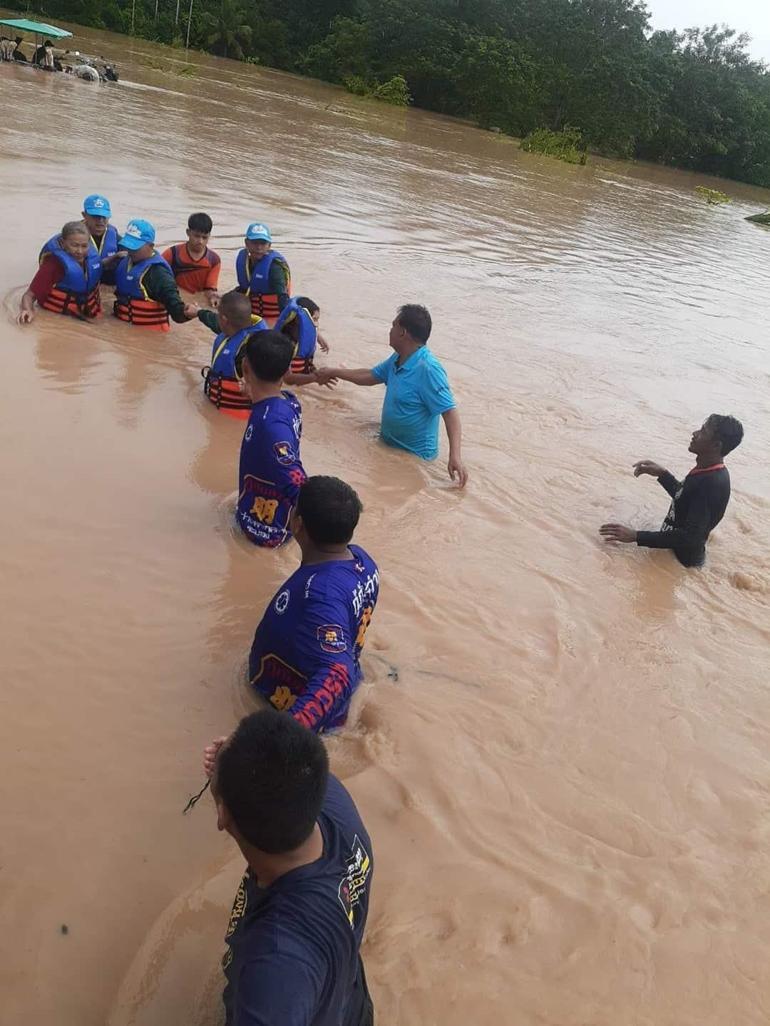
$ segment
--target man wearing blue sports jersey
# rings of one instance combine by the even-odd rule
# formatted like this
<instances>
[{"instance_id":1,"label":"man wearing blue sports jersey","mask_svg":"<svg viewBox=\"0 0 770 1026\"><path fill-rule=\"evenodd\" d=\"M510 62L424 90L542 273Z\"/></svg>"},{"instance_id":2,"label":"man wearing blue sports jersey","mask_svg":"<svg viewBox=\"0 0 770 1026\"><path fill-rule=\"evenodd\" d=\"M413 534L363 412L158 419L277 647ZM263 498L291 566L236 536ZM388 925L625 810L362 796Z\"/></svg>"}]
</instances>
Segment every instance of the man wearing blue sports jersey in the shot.
<instances>
[{"instance_id":1,"label":"man wearing blue sports jersey","mask_svg":"<svg viewBox=\"0 0 770 1026\"><path fill-rule=\"evenodd\" d=\"M350 700L361 679L360 655L379 593L379 567L362 548L350 544L363 507L354 489L335 477L315 476L301 485L289 527L301 549L302 564L272 598L256 631L249 659L249 675L252 686L277 709L287 711L300 723L317 733L339 727L346 723Z\"/></svg>"},{"instance_id":2,"label":"man wearing blue sports jersey","mask_svg":"<svg viewBox=\"0 0 770 1026\"><path fill-rule=\"evenodd\" d=\"M278 547L291 538L289 518L301 485L306 477L300 458L301 407L294 394L282 390L283 377L289 369L294 349L292 341L275 329L254 333L244 347L241 367L245 386L253 405L241 446L239 476L239 493L236 516L240 527L250 542L263 547Z\"/></svg>"}]
</instances>

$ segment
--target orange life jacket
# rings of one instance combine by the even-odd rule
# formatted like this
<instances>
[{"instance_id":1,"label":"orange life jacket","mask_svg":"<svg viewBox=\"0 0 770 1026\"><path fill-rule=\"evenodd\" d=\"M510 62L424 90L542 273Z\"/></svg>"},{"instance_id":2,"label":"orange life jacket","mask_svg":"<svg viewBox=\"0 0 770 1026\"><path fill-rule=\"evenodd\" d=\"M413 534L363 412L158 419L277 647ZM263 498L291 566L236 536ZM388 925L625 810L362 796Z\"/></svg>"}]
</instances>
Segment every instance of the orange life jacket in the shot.
<instances>
[{"instance_id":1,"label":"orange life jacket","mask_svg":"<svg viewBox=\"0 0 770 1026\"><path fill-rule=\"evenodd\" d=\"M93 319L101 314L101 300L99 286L101 275L101 261L95 247L90 244L85 262L81 264L62 247L60 237L54 235L41 250L39 259L41 264L48 254L55 256L64 267L64 273L61 279L56 283L40 305L46 310L59 314L66 314L85 319Z\"/></svg>"},{"instance_id":2,"label":"orange life jacket","mask_svg":"<svg viewBox=\"0 0 770 1026\"><path fill-rule=\"evenodd\" d=\"M130 257L122 258L116 270L116 298L113 310L115 316L120 320L146 329L166 332L170 330L168 312L163 304L150 298L142 283L144 275L151 266L160 264L171 270L166 261L155 252L151 257L136 264L130 264Z\"/></svg>"}]
</instances>

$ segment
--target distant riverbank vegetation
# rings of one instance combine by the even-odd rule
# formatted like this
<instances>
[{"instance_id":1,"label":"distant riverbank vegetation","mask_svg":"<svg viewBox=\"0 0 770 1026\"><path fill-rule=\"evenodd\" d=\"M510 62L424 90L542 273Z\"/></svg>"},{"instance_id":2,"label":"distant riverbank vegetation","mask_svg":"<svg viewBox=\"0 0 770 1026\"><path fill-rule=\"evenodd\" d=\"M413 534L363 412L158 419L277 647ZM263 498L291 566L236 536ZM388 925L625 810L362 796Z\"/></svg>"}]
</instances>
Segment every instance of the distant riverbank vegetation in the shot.
<instances>
[{"instance_id":1,"label":"distant riverbank vegetation","mask_svg":"<svg viewBox=\"0 0 770 1026\"><path fill-rule=\"evenodd\" d=\"M641 158L770 187L770 71L748 55L748 39L723 26L676 31L651 31L647 7L641 0L282 0L191 0L150 0L38 0L43 15L121 32L131 31L145 38L178 45L185 43L189 23L190 47L327 80L385 99L469 119L482 127L523 138L546 129L549 133L578 132L581 149L627 158Z\"/></svg>"}]
</instances>

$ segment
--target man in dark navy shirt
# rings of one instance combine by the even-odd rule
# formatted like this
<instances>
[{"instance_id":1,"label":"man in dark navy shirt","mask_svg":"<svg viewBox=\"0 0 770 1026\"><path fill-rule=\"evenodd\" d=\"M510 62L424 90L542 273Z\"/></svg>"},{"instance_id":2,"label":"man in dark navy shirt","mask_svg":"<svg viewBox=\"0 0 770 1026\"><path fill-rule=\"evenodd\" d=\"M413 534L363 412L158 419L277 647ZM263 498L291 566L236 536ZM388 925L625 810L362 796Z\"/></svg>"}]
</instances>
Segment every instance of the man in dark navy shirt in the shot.
<instances>
[{"instance_id":1,"label":"man in dark navy shirt","mask_svg":"<svg viewBox=\"0 0 770 1026\"><path fill-rule=\"evenodd\" d=\"M659 532L637 531L620 524L604 524L599 532L606 540L626 543L635 542L639 546L672 549L679 560L686 567L701 566L705 560L705 545L711 531L722 519L730 497L730 477L722 459L739 445L743 437L743 429L740 422L732 416L712 414L693 435L688 450L696 456L696 465L688 474L683 482L679 482L669 471L648 459L634 464L635 477L647 474L655 477L672 498L672 504Z\"/></svg>"},{"instance_id":2,"label":"man in dark navy shirt","mask_svg":"<svg viewBox=\"0 0 770 1026\"><path fill-rule=\"evenodd\" d=\"M329 773L327 753L319 737L290 717L269 708L244 718L229 739L219 739L205 750L204 766L211 779L218 828L231 834L247 861L247 870L235 898L226 935L227 950L224 957L226 1026L373 1026L373 1012L359 951L366 923L373 867L372 845L353 801L341 783Z\"/></svg>"}]
</instances>

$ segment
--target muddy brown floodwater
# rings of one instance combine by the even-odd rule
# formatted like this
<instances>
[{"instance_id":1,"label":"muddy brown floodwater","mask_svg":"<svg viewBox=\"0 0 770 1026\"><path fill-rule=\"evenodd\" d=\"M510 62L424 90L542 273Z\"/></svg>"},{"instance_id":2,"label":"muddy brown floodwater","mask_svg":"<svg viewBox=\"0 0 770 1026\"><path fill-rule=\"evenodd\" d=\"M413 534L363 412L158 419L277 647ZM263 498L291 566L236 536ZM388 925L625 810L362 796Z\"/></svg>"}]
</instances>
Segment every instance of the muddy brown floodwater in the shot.
<instances>
[{"instance_id":1,"label":"muddy brown floodwater","mask_svg":"<svg viewBox=\"0 0 770 1026\"><path fill-rule=\"evenodd\" d=\"M221 60L170 52L135 40L77 29L76 46L118 60L124 80L109 88L0 65L0 160L3 401L0 409L3 617L0 1021L6 1026L205 1026L220 1022L218 963L227 913L241 869L233 844L217 832L210 798L184 818L181 809L201 781L201 747L247 709L240 682L252 633L267 598L296 563L296 551L248 551L229 528L241 428L203 405L200 375L212 338L199 323L147 336L109 319L93 327L43 313L25 330L12 320L42 243L96 190L111 197L117 223L148 215L164 244L179 239L191 210L210 211L227 286L245 223L264 218L291 262L296 287L319 301L334 360L367 367L387 354L387 327L398 302L426 302L434 315L433 347L447 366L463 413L471 485L460 495L445 478L445 456L428 466L375 441L381 394L369 389L303 390L305 467L350 480L367 506L358 539L380 562L384 586L364 657L366 676L349 730L331 742L333 762L357 800L373 836L379 863L365 955L382 1026L764 1026L770 1018L770 466L768 293L770 234L742 218L769 205L770 194L727 182L731 205L712 209L694 194L697 176L599 159L582 169L521 153L515 143L439 117L372 104L324 85ZM630 463L647 456L686 472L690 431L714 410L742 418L747 440L731 459L734 497L702 572L683 571L668 553L602 545L595 530L606 518L656 526L668 502L652 479L633 480Z\"/></svg>"}]
</instances>

